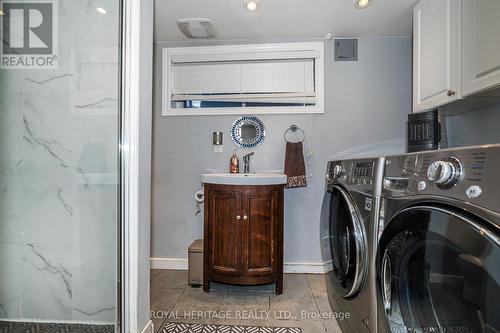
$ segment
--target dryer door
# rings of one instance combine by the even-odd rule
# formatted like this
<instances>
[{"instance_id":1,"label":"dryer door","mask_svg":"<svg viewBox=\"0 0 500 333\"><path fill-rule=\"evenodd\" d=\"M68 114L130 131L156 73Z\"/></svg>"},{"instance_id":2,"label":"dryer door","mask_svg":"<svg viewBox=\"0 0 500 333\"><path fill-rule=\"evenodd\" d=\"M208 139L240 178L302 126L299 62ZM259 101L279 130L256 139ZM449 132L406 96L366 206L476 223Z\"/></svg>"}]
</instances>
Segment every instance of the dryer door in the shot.
<instances>
[{"instance_id":1,"label":"dryer door","mask_svg":"<svg viewBox=\"0 0 500 333\"><path fill-rule=\"evenodd\" d=\"M333 266L333 272L335 277L331 283L337 295L346 298L354 297L359 293L366 279L368 268L368 253L367 240L363 223L355 205L346 190L339 186L333 186L329 193L330 197L329 210L329 242L330 254Z\"/></svg>"},{"instance_id":2,"label":"dryer door","mask_svg":"<svg viewBox=\"0 0 500 333\"><path fill-rule=\"evenodd\" d=\"M379 326L379 331L404 332L500 332L500 243L494 227L479 219L454 210L430 206L420 206L407 209L396 215L389 223L381 238L377 255Z\"/></svg>"}]
</instances>

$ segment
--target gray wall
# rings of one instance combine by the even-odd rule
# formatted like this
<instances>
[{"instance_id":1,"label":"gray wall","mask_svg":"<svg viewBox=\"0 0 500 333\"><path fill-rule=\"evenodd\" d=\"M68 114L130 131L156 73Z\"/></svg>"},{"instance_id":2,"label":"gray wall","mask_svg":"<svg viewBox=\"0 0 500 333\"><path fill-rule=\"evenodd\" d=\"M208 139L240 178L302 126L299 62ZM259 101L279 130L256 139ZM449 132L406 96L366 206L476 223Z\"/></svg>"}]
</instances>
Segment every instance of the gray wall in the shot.
<instances>
[{"instance_id":1,"label":"gray wall","mask_svg":"<svg viewBox=\"0 0 500 333\"><path fill-rule=\"evenodd\" d=\"M404 150L406 116L411 110L411 38L367 38L359 41L359 62L333 63L333 42L326 42L325 75L326 107L323 115L260 115L266 127L267 136L263 144L255 150L253 161L254 171L283 170L284 150L283 132L292 124L300 126L307 134L306 146L313 154L309 162L309 183L308 188L285 190L285 263L322 263L319 242L319 216L323 193L325 168L329 157L346 150L369 146L376 149L389 142L402 151ZM201 188L200 175L208 170L227 170L230 156L234 147L229 137L230 127L237 116L201 116L161 117L161 47L176 45L157 42L155 53L155 92L153 152L152 225L152 258L186 258L188 245L196 238L202 238L202 215L194 216L195 204L193 199L195 191ZM224 153L214 153L211 144L211 135L214 130L224 131Z\"/></svg>"},{"instance_id":2,"label":"gray wall","mask_svg":"<svg viewBox=\"0 0 500 333\"><path fill-rule=\"evenodd\" d=\"M450 114L446 116L447 136L449 148L456 147L485 144L500 143L500 132L498 129L498 124L500 124L500 100L499 104L492 106L470 111L456 114ZM447 108L447 112L453 111L453 105Z\"/></svg>"}]
</instances>

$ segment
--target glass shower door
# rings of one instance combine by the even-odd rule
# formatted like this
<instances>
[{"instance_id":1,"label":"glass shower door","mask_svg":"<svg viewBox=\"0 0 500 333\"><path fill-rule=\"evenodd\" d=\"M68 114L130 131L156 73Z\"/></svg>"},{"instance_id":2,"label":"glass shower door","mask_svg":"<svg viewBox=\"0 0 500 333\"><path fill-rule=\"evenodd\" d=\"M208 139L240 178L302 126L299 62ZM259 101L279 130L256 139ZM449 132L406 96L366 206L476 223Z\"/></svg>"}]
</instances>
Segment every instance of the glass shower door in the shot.
<instances>
[{"instance_id":1,"label":"glass shower door","mask_svg":"<svg viewBox=\"0 0 500 333\"><path fill-rule=\"evenodd\" d=\"M0 0L0 28L2 37L0 71L0 332L14 331L20 326L33 326L35 331L47 331L46 327L68 326L70 332L89 330L89 325L99 325L98 331L111 332L116 330L117 306L119 166L120 21L120 0Z\"/></svg>"}]
</instances>

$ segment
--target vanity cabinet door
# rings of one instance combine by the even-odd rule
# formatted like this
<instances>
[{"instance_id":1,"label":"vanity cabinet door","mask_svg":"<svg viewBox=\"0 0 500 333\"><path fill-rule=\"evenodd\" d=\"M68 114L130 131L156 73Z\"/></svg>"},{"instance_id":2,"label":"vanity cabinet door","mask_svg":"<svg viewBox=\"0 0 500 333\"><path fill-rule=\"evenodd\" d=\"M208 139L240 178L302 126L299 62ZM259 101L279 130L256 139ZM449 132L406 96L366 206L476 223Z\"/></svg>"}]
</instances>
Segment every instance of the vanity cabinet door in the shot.
<instances>
[{"instance_id":1,"label":"vanity cabinet door","mask_svg":"<svg viewBox=\"0 0 500 333\"><path fill-rule=\"evenodd\" d=\"M264 189L248 191L244 193L242 201L242 211L243 215L242 228L243 275L251 277L256 277L270 275L277 273L281 264L280 244L282 244L283 233L282 226L282 190L278 189Z\"/></svg>"},{"instance_id":2,"label":"vanity cabinet door","mask_svg":"<svg viewBox=\"0 0 500 333\"><path fill-rule=\"evenodd\" d=\"M208 238L209 244L209 262L210 270L214 273L229 276L237 276L241 274L241 250L240 246L241 242L241 202L242 192L227 190L212 190L209 194L208 210L209 228Z\"/></svg>"},{"instance_id":3,"label":"vanity cabinet door","mask_svg":"<svg viewBox=\"0 0 500 333\"><path fill-rule=\"evenodd\" d=\"M413 18L413 112L425 111L451 102L461 97L460 58L460 26L461 0L422 0L414 7Z\"/></svg>"},{"instance_id":4,"label":"vanity cabinet door","mask_svg":"<svg viewBox=\"0 0 500 333\"><path fill-rule=\"evenodd\" d=\"M249 186L210 184L205 184L204 241L204 277L203 288L205 292L210 292L210 281L239 285L259 285L271 283L276 283L276 294L281 294L283 290L283 263L284 185L265 185Z\"/></svg>"},{"instance_id":5,"label":"vanity cabinet door","mask_svg":"<svg viewBox=\"0 0 500 333\"><path fill-rule=\"evenodd\" d=\"M463 73L462 78L463 94L468 95L476 92L493 88L500 85L500 21L499 17L500 9L500 0L463 0Z\"/></svg>"}]
</instances>

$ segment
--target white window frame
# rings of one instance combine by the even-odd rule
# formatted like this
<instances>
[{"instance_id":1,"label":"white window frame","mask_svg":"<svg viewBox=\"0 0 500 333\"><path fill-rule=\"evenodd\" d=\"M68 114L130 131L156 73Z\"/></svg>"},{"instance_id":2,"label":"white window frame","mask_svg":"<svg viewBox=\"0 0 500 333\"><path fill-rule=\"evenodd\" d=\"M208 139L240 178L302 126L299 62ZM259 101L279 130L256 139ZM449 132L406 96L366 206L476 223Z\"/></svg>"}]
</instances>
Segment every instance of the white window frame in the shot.
<instances>
[{"instance_id":1,"label":"white window frame","mask_svg":"<svg viewBox=\"0 0 500 333\"><path fill-rule=\"evenodd\" d=\"M286 43L206 46L194 47L176 47L162 48L162 116L222 115L257 114L311 114L324 113L324 41L317 42L304 42ZM315 65L314 79L316 98L316 104L312 106L288 106L256 107L192 108L171 108L171 99L173 87L172 62L172 57L181 57L194 62L209 61L222 61L236 59L241 60L252 60L257 53L260 57L264 54L271 59L302 58L307 58L314 53Z\"/></svg>"}]
</instances>

